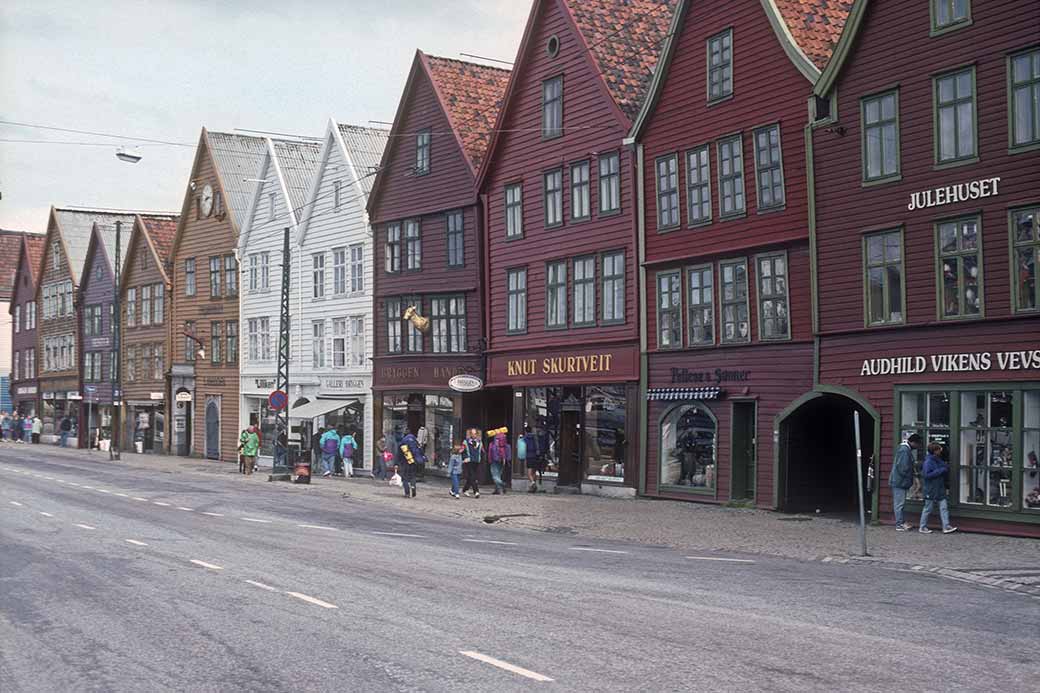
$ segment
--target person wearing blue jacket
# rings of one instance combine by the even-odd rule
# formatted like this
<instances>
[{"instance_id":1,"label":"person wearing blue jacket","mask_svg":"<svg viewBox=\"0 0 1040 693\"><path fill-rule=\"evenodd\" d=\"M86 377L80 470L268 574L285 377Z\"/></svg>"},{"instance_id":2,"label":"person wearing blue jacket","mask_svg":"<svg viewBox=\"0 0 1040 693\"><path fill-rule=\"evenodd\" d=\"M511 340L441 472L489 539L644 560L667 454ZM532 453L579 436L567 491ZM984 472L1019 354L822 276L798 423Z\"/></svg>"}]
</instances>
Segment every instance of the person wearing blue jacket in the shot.
<instances>
[{"instance_id":1,"label":"person wearing blue jacket","mask_svg":"<svg viewBox=\"0 0 1040 693\"><path fill-rule=\"evenodd\" d=\"M893 507L897 532L911 530L913 526L904 520L904 508L908 491L913 486L913 468L914 464L913 451L921 447L921 435L914 433L898 446L896 450L889 480L893 501Z\"/></svg>"},{"instance_id":2,"label":"person wearing blue jacket","mask_svg":"<svg viewBox=\"0 0 1040 693\"><path fill-rule=\"evenodd\" d=\"M399 469L405 496L412 498L416 497L416 477L418 466L427 462L422 447L413 433L409 432L401 439L399 447L401 463Z\"/></svg>"},{"instance_id":3,"label":"person wearing blue jacket","mask_svg":"<svg viewBox=\"0 0 1040 693\"><path fill-rule=\"evenodd\" d=\"M339 451L343 464L345 477L350 478L354 476L353 471L353 459L358 446L354 434L347 432L340 438Z\"/></svg>"},{"instance_id":4,"label":"person wearing blue jacket","mask_svg":"<svg viewBox=\"0 0 1040 693\"><path fill-rule=\"evenodd\" d=\"M454 446L450 456L447 471L451 480L451 488L450 495L456 499L460 499L460 479L463 468L463 457L464 447L461 443Z\"/></svg>"},{"instance_id":5,"label":"person wearing blue jacket","mask_svg":"<svg viewBox=\"0 0 1040 693\"><path fill-rule=\"evenodd\" d=\"M919 533L929 534L933 531L927 527L929 517L936 504L938 504L944 535L957 531L957 527L950 525L947 497L946 478L949 468L948 464L939 456L942 451L942 446L937 443L930 443L928 447L922 473L925 504L920 518Z\"/></svg>"},{"instance_id":6,"label":"person wearing blue jacket","mask_svg":"<svg viewBox=\"0 0 1040 693\"><path fill-rule=\"evenodd\" d=\"M319 440L319 444L321 452L321 459L324 471L322 477L330 477L334 469L336 454L339 448L340 442L340 437L338 433L334 428L331 428L324 432Z\"/></svg>"}]
</instances>

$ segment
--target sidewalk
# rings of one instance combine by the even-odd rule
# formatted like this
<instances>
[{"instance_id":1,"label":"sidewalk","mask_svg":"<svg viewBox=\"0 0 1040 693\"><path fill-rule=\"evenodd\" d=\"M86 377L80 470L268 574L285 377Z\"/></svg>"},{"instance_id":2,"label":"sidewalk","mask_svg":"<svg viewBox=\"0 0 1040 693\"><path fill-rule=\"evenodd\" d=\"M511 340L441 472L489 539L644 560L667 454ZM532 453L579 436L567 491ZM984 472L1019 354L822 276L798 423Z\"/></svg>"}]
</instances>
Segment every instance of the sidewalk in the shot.
<instances>
[{"instance_id":1,"label":"sidewalk","mask_svg":"<svg viewBox=\"0 0 1040 693\"><path fill-rule=\"evenodd\" d=\"M859 558L857 524L845 520L809 515L791 515L760 510L648 499L611 499L592 496L512 492L504 496L491 496L492 487L486 487L479 499L450 497L446 480L431 478L419 484L417 498L407 500L399 488L365 478L344 479L315 477L310 485L283 484L286 490L335 495L343 498L393 506L405 511L505 526L572 535L576 538L634 542L699 553L719 551L769 555L805 560L869 562L894 567L939 573L960 579L972 574L986 578L971 581L1005 583L1000 586L1040 593L1040 540L963 533L922 535L916 532L896 532L892 526L867 527L868 559ZM237 465L187 458L124 453L119 464L171 473L233 476L245 483L266 483L266 471L249 478L238 476ZM48 446L30 446L27 451L64 456L82 456L87 453ZM108 453L92 452L90 458L108 464Z\"/></svg>"}]
</instances>

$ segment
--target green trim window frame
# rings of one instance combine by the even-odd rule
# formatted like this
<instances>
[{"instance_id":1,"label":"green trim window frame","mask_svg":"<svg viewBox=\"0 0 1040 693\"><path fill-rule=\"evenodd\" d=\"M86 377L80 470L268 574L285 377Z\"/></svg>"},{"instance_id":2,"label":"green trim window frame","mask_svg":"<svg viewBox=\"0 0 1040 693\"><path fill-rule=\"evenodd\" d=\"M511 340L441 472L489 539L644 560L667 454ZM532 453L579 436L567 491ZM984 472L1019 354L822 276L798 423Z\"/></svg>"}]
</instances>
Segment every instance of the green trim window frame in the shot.
<instances>
[{"instance_id":1,"label":"green trim window frame","mask_svg":"<svg viewBox=\"0 0 1040 693\"><path fill-rule=\"evenodd\" d=\"M686 152L686 174L688 217L688 226L695 226L709 224L712 220L711 179L709 145L703 145Z\"/></svg>"},{"instance_id":2,"label":"green trim window frame","mask_svg":"<svg viewBox=\"0 0 1040 693\"><path fill-rule=\"evenodd\" d=\"M424 176L429 174L431 170L431 146L432 134L430 130L426 129L417 133L416 138L416 158L414 172L415 176Z\"/></svg>"},{"instance_id":3,"label":"green trim window frame","mask_svg":"<svg viewBox=\"0 0 1040 693\"><path fill-rule=\"evenodd\" d=\"M861 143L862 179L864 183L872 183L898 179L901 177L900 131L899 118L899 90L895 89L890 91L865 97L860 100L860 108L862 139Z\"/></svg>"},{"instance_id":4,"label":"green trim window frame","mask_svg":"<svg viewBox=\"0 0 1040 693\"><path fill-rule=\"evenodd\" d=\"M401 224L398 222L387 224L386 231L385 260L385 272L389 274L398 273L401 271Z\"/></svg>"},{"instance_id":5,"label":"green trim window frame","mask_svg":"<svg viewBox=\"0 0 1040 693\"><path fill-rule=\"evenodd\" d=\"M401 298L389 298L385 300L385 304L387 327L387 354L397 354L403 352L402 329L402 302Z\"/></svg>"},{"instance_id":6,"label":"green trim window frame","mask_svg":"<svg viewBox=\"0 0 1040 693\"><path fill-rule=\"evenodd\" d=\"M789 303L788 272L787 253L782 251L757 256L758 303L759 337L760 341L783 341L791 338Z\"/></svg>"},{"instance_id":7,"label":"green trim window frame","mask_svg":"<svg viewBox=\"0 0 1040 693\"><path fill-rule=\"evenodd\" d=\"M598 160L599 168L599 198L598 207L600 216L619 213L621 209L620 188L620 153L616 152L600 155Z\"/></svg>"},{"instance_id":8,"label":"green trim window frame","mask_svg":"<svg viewBox=\"0 0 1040 693\"><path fill-rule=\"evenodd\" d=\"M464 267L464 216L462 211L453 211L446 214L447 254L447 263L448 267Z\"/></svg>"},{"instance_id":9,"label":"green trim window frame","mask_svg":"<svg viewBox=\"0 0 1040 693\"><path fill-rule=\"evenodd\" d=\"M1008 80L1009 146L1012 150L1025 149L1033 149L1040 146L1040 48L1036 47L1008 56Z\"/></svg>"},{"instance_id":10,"label":"green trim window frame","mask_svg":"<svg viewBox=\"0 0 1040 693\"><path fill-rule=\"evenodd\" d=\"M584 327L596 325L596 256L584 256L573 258L572 285L573 294L572 303L573 311L571 324L575 327Z\"/></svg>"},{"instance_id":11,"label":"green trim window frame","mask_svg":"<svg viewBox=\"0 0 1040 693\"><path fill-rule=\"evenodd\" d=\"M1015 313L1033 313L1040 310L1040 284L1037 280L1037 271L1040 266L1040 203L1029 207L1010 210L1009 216L1011 259L1012 297L1012 306Z\"/></svg>"},{"instance_id":12,"label":"green trim window frame","mask_svg":"<svg viewBox=\"0 0 1040 693\"><path fill-rule=\"evenodd\" d=\"M746 211L743 158L742 135L738 134L733 136L721 139L717 143L720 218L724 218L743 216Z\"/></svg>"},{"instance_id":13,"label":"green trim window frame","mask_svg":"<svg viewBox=\"0 0 1040 693\"><path fill-rule=\"evenodd\" d=\"M714 309L714 267L710 264L686 268L687 282L687 302L688 306L687 315L688 332L687 337L689 346L694 347L713 346L715 342Z\"/></svg>"},{"instance_id":14,"label":"green trim window frame","mask_svg":"<svg viewBox=\"0 0 1040 693\"><path fill-rule=\"evenodd\" d=\"M527 332L527 267L507 269L507 334L521 334Z\"/></svg>"},{"instance_id":15,"label":"green trim window frame","mask_svg":"<svg viewBox=\"0 0 1040 693\"><path fill-rule=\"evenodd\" d=\"M971 66L934 77L934 109L935 165L943 165L974 161L978 158L975 67Z\"/></svg>"},{"instance_id":16,"label":"green trim window frame","mask_svg":"<svg viewBox=\"0 0 1040 693\"><path fill-rule=\"evenodd\" d=\"M571 221L577 221L588 220L591 216L590 164L588 160L570 164Z\"/></svg>"},{"instance_id":17,"label":"green trim window frame","mask_svg":"<svg viewBox=\"0 0 1040 693\"><path fill-rule=\"evenodd\" d=\"M952 30L972 25L972 21L970 0L930 0L931 36L942 34Z\"/></svg>"},{"instance_id":18,"label":"green trim window frame","mask_svg":"<svg viewBox=\"0 0 1040 693\"><path fill-rule=\"evenodd\" d=\"M563 225L564 216L563 190L563 168L553 170L543 173L543 194L544 224L546 228L555 228Z\"/></svg>"},{"instance_id":19,"label":"green trim window frame","mask_svg":"<svg viewBox=\"0 0 1040 693\"><path fill-rule=\"evenodd\" d=\"M523 238L523 232L522 183L507 184L504 191L506 227L506 238L510 239Z\"/></svg>"},{"instance_id":20,"label":"green trim window frame","mask_svg":"<svg viewBox=\"0 0 1040 693\"><path fill-rule=\"evenodd\" d=\"M903 229L895 229L865 235L863 241L865 325L870 326L900 324L905 323L905 276L903 258Z\"/></svg>"},{"instance_id":21,"label":"green trim window frame","mask_svg":"<svg viewBox=\"0 0 1040 693\"><path fill-rule=\"evenodd\" d=\"M601 304L600 325L624 323L626 318L625 311L625 255L623 250L603 252L600 257L600 286Z\"/></svg>"},{"instance_id":22,"label":"green trim window frame","mask_svg":"<svg viewBox=\"0 0 1040 693\"><path fill-rule=\"evenodd\" d=\"M746 258L719 262L719 268L721 291L721 342L725 344L749 343L751 339L750 329L747 262Z\"/></svg>"},{"instance_id":23,"label":"green trim window frame","mask_svg":"<svg viewBox=\"0 0 1040 693\"><path fill-rule=\"evenodd\" d=\"M546 329L563 329L567 327L568 308L567 269L567 260L557 260L546 263L546 306L545 325Z\"/></svg>"},{"instance_id":24,"label":"green trim window frame","mask_svg":"<svg viewBox=\"0 0 1040 693\"><path fill-rule=\"evenodd\" d=\"M563 76L559 75L542 82L542 124L541 133L543 139L550 139L559 137L563 135Z\"/></svg>"},{"instance_id":25,"label":"green trim window frame","mask_svg":"<svg viewBox=\"0 0 1040 693\"><path fill-rule=\"evenodd\" d=\"M657 343L658 350L682 349L682 273L678 270L660 272L656 274L657 290Z\"/></svg>"},{"instance_id":26,"label":"green trim window frame","mask_svg":"<svg viewBox=\"0 0 1040 693\"><path fill-rule=\"evenodd\" d=\"M674 153L656 158L655 167L656 174L657 226L659 231L678 227L680 223L679 200L678 155Z\"/></svg>"},{"instance_id":27,"label":"green trim window frame","mask_svg":"<svg viewBox=\"0 0 1040 693\"><path fill-rule=\"evenodd\" d=\"M935 224L936 241L938 318L944 320L984 315L982 243L981 221L978 216L946 220Z\"/></svg>"},{"instance_id":28,"label":"green trim window frame","mask_svg":"<svg viewBox=\"0 0 1040 693\"><path fill-rule=\"evenodd\" d=\"M756 188L758 211L781 209L785 206L785 191L782 156L780 125L778 123L755 129L753 133L755 156Z\"/></svg>"},{"instance_id":29,"label":"green trim window frame","mask_svg":"<svg viewBox=\"0 0 1040 693\"><path fill-rule=\"evenodd\" d=\"M733 65L732 44L733 34L732 29L728 29L707 39L706 45L707 77L707 100L709 104L732 96L733 90Z\"/></svg>"},{"instance_id":30,"label":"green trim window frame","mask_svg":"<svg viewBox=\"0 0 1040 693\"><path fill-rule=\"evenodd\" d=\"M422 267L422 251L421 228L419 219L412 219L404 221L405 231L405 258L406 262L405 267L405 271L420 271Z\"/></svg>"}]
</instances>

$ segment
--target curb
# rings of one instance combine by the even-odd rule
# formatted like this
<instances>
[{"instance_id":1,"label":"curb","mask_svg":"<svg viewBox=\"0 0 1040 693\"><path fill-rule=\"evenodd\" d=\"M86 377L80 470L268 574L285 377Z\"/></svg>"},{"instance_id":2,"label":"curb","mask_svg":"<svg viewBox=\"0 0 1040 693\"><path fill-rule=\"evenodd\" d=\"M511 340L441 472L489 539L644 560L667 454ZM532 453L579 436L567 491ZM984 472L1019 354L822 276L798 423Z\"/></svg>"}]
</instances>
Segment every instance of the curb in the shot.
<instances>
[{"instance_id":1,"label":"curb","mask_svg":"<svg viewBox=\"0 0 1040 693\"><path fill-rule=\"evenodd\" d=\"M820 558L819 562L845 564L868 565L893 570L908 572L933 574L943 578L960 581L1040 599L1040 584L1030 584L1017 581L1012 578L998 578L985 573L990 572L1002 572L998 569L991 571L968 571L942 566L930 566L892 561L871 557L830 555Z\"/></svg>"}]
</instances>

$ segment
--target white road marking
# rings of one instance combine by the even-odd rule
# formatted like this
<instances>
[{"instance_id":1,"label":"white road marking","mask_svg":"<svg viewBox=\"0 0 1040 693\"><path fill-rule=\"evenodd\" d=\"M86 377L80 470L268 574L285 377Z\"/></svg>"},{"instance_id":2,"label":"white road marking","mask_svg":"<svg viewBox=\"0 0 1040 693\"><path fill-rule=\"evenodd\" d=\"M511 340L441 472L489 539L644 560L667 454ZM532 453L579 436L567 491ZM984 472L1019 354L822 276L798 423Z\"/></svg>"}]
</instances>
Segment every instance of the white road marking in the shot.
<instances>
[{"instance_id":1,"label":"white road marking","mask_svg":"<svg viewBox=\"0 0 1040 693\"><path fill-rule=\"evenodd\" d=\"M592 552L596 552L616 554L628 554L629 551L604 549L588 547L569 547L573 550Z\"/></svg>"},{"instance_id":2,"label":"white road marking","mask_svg":"<svg viewBox=\"0 0 1040 693\"><path fill-rule=\"evenodd\" d=\"M516 542L500 541L494 540L472 539L463 539L464 542L477 543L487 544L502 545L508 545L513 546L518 544Z\"/></svg>"},{"instance_id":3,"label":"white road marking","mask_svg":"<svg viewBox=\"0 0 1040 693\"><path fill-rule=\"evenodd\" d=\"M84 524L81 524L77 523L73 525L82 529L93 530L97 528Z\"/></svg>"},{"instance_id":4,"label":"white road marking","mask_svg":"<svg viewBox=\"0 0 1040 693\"><path fill-rule=\"evenodd\" d=\"M244 517L240 519L244 521L258 523L272 523L272 521L270 520L261 519Z\"/></svg>"},{"instance_id":5,"label":"white road marking","mask_svg":"<svg viewBox=\"0 0 1040 693\"><path fill-rule=\"evenodd\" d=\"M116 492L114 495L125 498L129 498L128 494L120 492Z\"/></svg>"},{"instance_id":6,"label":"white road marking","mask_svg":"<svg viewBox=\"0 0 1040 693\"><path fill-rule=\"evenodd\" d=\"M214 570L223 570L223 567L209 563L194 559L191 559L190 562L194 564L198 565L202 567Z\"/></svg>"},{"instance_id":7,"label":"white road marking","mask_svg":"<svg viewBox=\"0 0 1040 693\"><path fill-rule=\"evenodd\" d=\"M39 511L39 514L46 517L52 517L54 516L50 513L42 511Z\"/></svg>"},{"instance_id":8,"label":"white road marking","mask_svg":"<svg viewBox=\"0 0 1040 693\"><path fill-rule=\"evenodd\" d=\"M202 514L215 517L224 517L224 515L219 513L211 512L205 512L205 510Z\"/></svg>"},{"instance_id":9,"label":"white road marking","mask_svg":"<svg viewBox=\"0 0 1040 693\"><path fill-rule=\"evenodd\" d=\"M310 603L329 609L338 609L338 606L329 603L301 593L288 591L286 594Z\"/></svg>"},{"instance_id":10,"label":"white road marking","mask_svg":"<svg viewBox=\"0 0 1040 693\"><path fill-rule=\"evenodd\" d=\"M126 542L137 546L148 546L148 544L144 542L132 539L125 539Z\"/></svg>"},{"instance_id":11,"label":"white road marking","mask_svg":"<svg viewBox=\"0 0 1040 693\"><path fill-rule=\"evenodd\" d=\"M717 557L690 556L686 556L686 559L693 560L715 561L722 562L749 563L755 563L755 561L750 559L741 559Z\"/></svg>"},{"instance_id":12,"label":"white road marking","mask_svg":"<svg viewBox=\"0 0 1040 693\"><path fill-rule=\"evenodd\" d=\"M194 509L189 507L179 506L176 508L183 511L194 512Z\"/></svg>"},{"instance_id":13,"label":"white road marking","mask_svg":"<svg viewBox=\"0 0 1040 693\"><path fill-rule=\"evenodd\" d=\"M19 507L24 507L22 503L15 501L9 501L11 505L13 505Z\"/></svg>"},{"instance_id":14,"label":"white road marking","mask_svg":"<svg viewBox=\"0 0 1040 693\"><path fill-rule=\"evenodd\" d=\"M554 679L530 670L525 669L487 655L474 651L459 651L462 655L485 663L524 677L541 682L552 682Z\"/></svg>"},{"instance_id":15,"label":"white road marking","mask_svg":"<svg viewBox=\"0 0 1040 693\"><path fill-rule=\"evenodd\" d=\"M82 485L81 487L85 489L91 490L95 490L94 487L87 485Z\"/></svg>"},{"instance_id":16,"label":"white road marking","mask_svg":"<svg viewBox=\"0 0 1040 693\"><path fill-rule=\"evenodd\" d=\"M313 529L334 531L338 531L338 528L326 526L313 525L307 524L298 524L297 527L304 528Z\"/></svg>"},{"instance_id":17,"label":"white road marking","mask_svg":"<svg viewBox=\"0 0 1040 693\"><path fill-rule=\"evenodd\" d=\"M55 478L51 477L46 477L45 475L44 479L48 480L55 481Z\"/></svg>"},{"instance_id":18,"label":"white road marking","mask_svg":"<svg viewBox=\"0 0 1040 693\"><path fill-rule=\"evenodd\" d=\"M110 494L111 492L110 490L102 489L100 488L96 490L101 493Z\"/></svg>"},{"instance_id":19,"label":"white road marking","mask_svg":"<svg viewBox=\"0 0 1040 693\"><path fill-rule=\"evenodd\" d=\"M250 580L245 580L246 583L250 584L265 590L272 591L279 591L275 588L270 586L256 581Z\"/></svg>"},{"instance_id":20,"label":"white road marking","mask_svg":"<svg viewBox=\"0 0 1040 693\"><path fill-rule=\"evenodd\" d=\"M169 507L170 505L171 504L163 502L157 501L153 501L153 504L164 507Z\"/></svg>"},{"instance_id":21,"label":"white road marking","mask_svg":"<svg viewBox=\"0 0 1040 693\"><path fill-rule=\"evenodd\" d=\"M412 534L404 533L386 532L378 531L373 531L372 534L384 536L402 537L411 538L424 538L426 537L423 535Z\"/></svg>"},{"instance_id":22,"label":"white road marking","mask_svg":"<svg viewBox=\"0 0 1040 693\"><path fill-rule=\"evenodd\" d=\"M133 500L138 501L144 502L148 502L148 499L140 497L132 497Z\"/></svg>"},{"instance_id":23,"label":"white road marking","mask_svg":"<svg viewBox=\"0 0 1040 693\"><path fill-rule=\"evenodd\" d=\"M72 482L70 482L72 486L82 488L82 485L78 483Z\"/></svg>"}]
</instances>

